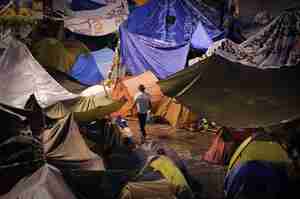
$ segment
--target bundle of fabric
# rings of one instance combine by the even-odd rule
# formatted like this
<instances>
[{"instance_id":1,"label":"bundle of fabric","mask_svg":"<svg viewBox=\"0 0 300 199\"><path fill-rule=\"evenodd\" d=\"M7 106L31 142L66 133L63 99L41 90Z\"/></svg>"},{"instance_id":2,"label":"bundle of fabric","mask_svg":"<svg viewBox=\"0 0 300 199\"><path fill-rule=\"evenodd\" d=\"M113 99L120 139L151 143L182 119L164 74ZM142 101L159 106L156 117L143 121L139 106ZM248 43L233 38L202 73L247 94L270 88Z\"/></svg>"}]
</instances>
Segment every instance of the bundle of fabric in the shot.
<instances>
[{"instance_id":1,"label":"bundle of fabric","mask_svg":"<svg viewBox=\"0 0 300 199\"><path fill-rule=\"evenodd\" d=\"M173 127L180 128L188 128L195 125L193 125L193 124L197 123L198 118L196 114L190 111L190 109L188 108L176 101L177 100L173 98L164 97L166 98L163 98L159 107L154 116L158 116L166 119Z\"/></svg>"},{"instance_id":2,"label":"bundle of fabric","mask_svg":"<svg viewBox=\"0 0 300 199\"><path fill-rule=\"evenodd\" d=\"M162 79L184 68L191 41L197 49L206 49L213 43L211 42L222 34L211 21L193 5L192 1L186 0L182 1L176 0L169 1L165 0L153 0L142 6L136 8L129 16L128 20L123 23L120 27L120 48L122 65L128 69L132 74L137 75L149 70L153 72L158 77ZM149 32L149 29L154 30Z\"/></svg>"},{"instance_id":3,"label":"bundle of fabric","mask_svg":"<svg viewBox=\"0 0 300 199\"><path fill-rule=\"evenodd\" d=\"M158 107L160 102L163 96L158 85L157 84L158 79L156 78L152 72L148 71L141 75L118 81L112 91L112 98L116 100L126 99L126 103L124 105L121 109L114 113L116 115L120 115L125 117L129 115L131 115L134 102L134 96L138 91L138 87L141 83L142 84L146 87L146 92L148 92L151 96L151 101L153 106L154 112Z\"/></svg>"},{"instance_id":4,"label":"bundle of fabric","mask_svg":"<svg viewBox=\"0 0 300 199\"><path fill-rule=\"evenodd\" d=\"M93 36L101 36L109 34L116 31L121 23L127 18L128 12L128 6L126 0L112 0L104 6L97 9L89 10L73 11L71 16L65 18L64 21L65 28L66 28L73 32L84 35ZM80 0L75 2L81 2Z\"/></svg>"}]
</instances>

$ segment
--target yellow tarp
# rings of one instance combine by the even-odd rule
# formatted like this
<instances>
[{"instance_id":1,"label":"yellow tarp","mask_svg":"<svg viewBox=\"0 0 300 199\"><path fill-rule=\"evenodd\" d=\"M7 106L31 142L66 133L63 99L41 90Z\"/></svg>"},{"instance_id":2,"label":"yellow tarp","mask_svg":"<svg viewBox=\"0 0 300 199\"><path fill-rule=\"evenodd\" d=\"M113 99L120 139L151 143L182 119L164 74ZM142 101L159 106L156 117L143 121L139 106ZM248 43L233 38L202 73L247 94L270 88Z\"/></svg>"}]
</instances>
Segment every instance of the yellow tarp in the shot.
<instances>
[{"instance_id":1,"label":"yellow tarp","mask_svg":"<svg viewBox=\"0 0 300 199\"><path fill-rule=\"evenodd\" d=\"M229 171L236 165L245 162L253 160L262 160L279 163L290 163L290 160L287 153L281 145L277 142L270 140L257 140L253 137L249 137L240 145L232 157L229 164L228 171Z\"/></svg>"}]
</instances>

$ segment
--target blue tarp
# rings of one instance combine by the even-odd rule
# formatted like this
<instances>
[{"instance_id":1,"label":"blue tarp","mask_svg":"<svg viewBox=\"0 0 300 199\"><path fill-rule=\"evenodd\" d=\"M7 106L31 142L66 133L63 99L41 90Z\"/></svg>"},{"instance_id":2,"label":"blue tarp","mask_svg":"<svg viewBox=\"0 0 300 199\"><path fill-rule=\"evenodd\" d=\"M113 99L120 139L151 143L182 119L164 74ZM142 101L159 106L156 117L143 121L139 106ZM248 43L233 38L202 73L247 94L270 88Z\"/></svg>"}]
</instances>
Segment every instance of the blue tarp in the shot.
<instances>
[{"instance_id":1,"label":"blue tarp","mask_svg":"<svg viewBox=\"0 0 300 199\"><path fill-rule=\"evenodd\" d=\"M77 59L75 64L74 64L70 73L71 76L79 81L83 84L88 85L94 85L99 83L103 80L107 78L107 74L110 69L111 65L112 65L114 52L110 49L106 48L98 51L91 52L90 54L86 55L80 55Z\"/></svg>"},{"instance_id":2,"label":"blue tarp","mask_svg":"<svg viewBox=\"0 0 300 199\"><path fill-rule=\"evenodd\" d=\"M147 70L151 70L156 76L162 79L184 68L191 41L194 48L206 49L211 45L213 40L222 34L213 23L209 21L207 17L202 14L189 0L150 0L146 5L137 8L130 14L127 21L123 23L120 29L121 46L120 44L122 63L129 71L135 75L142 73Z\"/></svg>"},{"instance_id":3,"label":"blue tarp","mask_svg":"<svg viewBox=\"0 0 300 199\"><path fill-rule=\"evenodd\" d=\"M98 1L88 0L72 0L71 5L71 9L75 11L86 10L92 10L100 8L106 4L102 4L101 1L97 2Z\"/></svg>"},{"instance_id":4,"label":"blue tarp","mask_svg":"<svg viewBox=\"0 0 300 199\"><path fill-rule=\"evenodd\" d=\"M286 198L279 196L284 196L287 190L288 182L288 177L286 172L285 167L281 168L276 165L276 166L269 162L261 161L251 161L244 163L237 166L226 176L224 187L225 191L226 199L237 198L242 198L242 196L247 196L247 198Z\"/></svg>"}]
</instances>

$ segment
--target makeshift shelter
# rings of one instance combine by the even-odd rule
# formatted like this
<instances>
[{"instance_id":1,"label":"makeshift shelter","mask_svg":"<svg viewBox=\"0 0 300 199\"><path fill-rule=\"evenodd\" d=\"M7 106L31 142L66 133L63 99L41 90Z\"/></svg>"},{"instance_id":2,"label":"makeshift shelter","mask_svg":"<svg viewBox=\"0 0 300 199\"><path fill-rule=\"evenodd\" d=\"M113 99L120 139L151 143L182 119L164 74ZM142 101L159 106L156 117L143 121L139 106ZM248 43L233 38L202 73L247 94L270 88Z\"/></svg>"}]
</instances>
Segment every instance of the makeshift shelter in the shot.
<instances>
[{"instance_id":1,"label":"makeshift shelter","mask_svg":"<svg viewBox=\"0 0 300 199\"><path fill-rule=\"evenodd\" d=\"M204 154L203 159L204 160L210 163L215 164L224 165L228 165L229 162L234 152L237 148L244 140L250 136L255 133L255 129L242 129L224 128L220 128L211 145L207 152Z\"/></svg>"},{"instance_id":2,"label":"makeshift shelter","mask_svg":"<svg viewBox=\"0 0 300 199\"><path fill-rule=\"evenodd\" d=\"M89 10L73 11L71 16L64 18L64 26L71 31L77 33L84 35L95 36L101 36L109 34L118 30L119 26L127 17L128 13L128 9L127 0L112 0L104 6L97 9Z\"/></svg>"},{"instance_id":3,"label":"makeshift shelter","mask_svg":"<svg viewBox=\"0 0 300 199\"><path fill-rule=\"evenodd\" d=\"M82 43L78 41L74 42L73 41L71 46L70 41L65 44L53 38L46 38L34 44L32 49L32 53L37 61L44 67L57 70L66 73L68 73L71 69L77 58L80 54L88 54L89 52L88 48Z\"/></svg>"},{"instance_id":4,"label":"makeshift shelter","mask_svg":"<svg viewBox=\"0 0 300 199\"><path fill-rule=\"evenodd\" d=\"M0 68L1 72L0 77L1 81L6 82L6 84L0 87L1 91L0 102L11 106L20 108L24 108L26 103L30 96L30 95L34 94L40 106L43 108L50 106L60 101L70 100L77 98L77 96L67 91L52 78L40 65L33 57L28 49L25 45L18 41L12 41L8 49L7 48L0 60Z\"/></svg>"},{"instance_id":5,"label":"makeshift shelter","mask_svg":"<svg viewBox=\"0 0 300 199\"><path fill-rule=\"evenodd\" d=\"M176 72L183 69L186 63L192 37L196 37L193 41L197 42L197 48L206 49L213 43L211 42L222 34L212 22L208 20L206 16L197 9L190 0L174 0L170 1L164 0L152 0L142 6L138 7L130 14L128 18L120 27L120 40L121 64L134 75L138 75L148 70L152 71L159 78L163 79ZM192 35L196 30L198 34Z\"/></svg>"},{"instance_id":6,"label":"makeshift shelter","mask_svg":"<svg viewBox=\"0 0 300 199\"><path fill-rule=\"evenodd\" d=\"M157 84L158 79L156 78L152 72L148 71L141 75L118 81L112 91L112 98L117 100L126 99L126 102L119 111L115 112L114 114L118 115L127 116L131 114L132 107L134 102L134 96L138 91L138 87L141 83L142 84L146 87L146 92L148 92L151 96L151 100L154 110L158 108L160 102L163 96L158 85Z\"/></svg>"},{"instance_id":7,"label":"makeshift shelter","mask_svg":"<svg viewBox=\"0 0 300 199\"><path fill-rule=\"evenodd\" d=\"M51 129L46 129L42 135L42 140L47 161L61 169L76 170L80 170L91 171L95 170L97 171L101 170L105 170L102 158L94 153L89 149L80 133L77 125L72 114L71 114L57 122Z\"/></svg>"},{"instance_id":8,"label":"makeshift shelter","mask_svg":"<svg viewBox=\"0 0 300 199\"><path fill-rule=\"evenodd\" d=\"M29 175L23 178L6 194L1 196L1 198L6 199L18 199L37 198L52 199L63 198L76 199L75 195L72 192L69 186L65 182L63 177L60 171L56 168L50 165L46 164L40 168L31 175Z\"/></svg>"},{"instance_id":9,"label":"makeshift shelter","mask_svg":"<svg viewBox=\"0 0 300 199\"><path fill-rule=\"evenodd\" d=\"M31 95L34 95L39 105L42 109L45 109L49 117L56 119L64 117L71 112L76 112L76 117L78 120L89 121L97 118L98 115L108 114L117 110L123 104L113 100L105 95L82 96L71 93L53 79L39 64L32 56L25 45L18 41L13 41L8 49L4 53L0 60L2 73L0 75L0 79L8 84L0 88L2 94L0 97L0 102L13 106L13 107L24 108Z\"/></svg>"},{"instance_id":10,"label":"makeshift shelter","mask_svg":"<svg viewBox=\"0 0 300 199\"><path fill-rule=\"evenodd\" d=\"M195 113L191 112L189 108L188 108L176 101L176 99L172 98L164 97L161 102L154 116L158 116L166 119L173 127L182 128L190 127L194 124L198 122L198 118L199 119Z\"/></svg>"},{"instance_id":11,"label":"makeshift shelter","mask_svg":"<svg viewBox=\"0 0 300 199\"><path fill-rule=\"evenodd\" d=\"M224 190L226 199L239 198L276 198L280 199L293 197L290 192L291 190L291 185L286 168L264 161L249 161L237 166L226 176L225 181Z\"/></svg>"},{"instance_id":12,"label":"makeshift shelter","mask_svg":"<svg viewBox=\"0 0 300 199\"><path fill-rule=\"evenodd\" d=\"M243 65L229 61L217 55L212 55L206 59L197 63L186 69L175 74L166 80L160 81L159 84L163 93L170 97L175 97L178 101L191 108L194 112L202 114L206 118L223 126L238 128L254 128L276 124L299 117L300 108L299 101L300 88L299 90L300 81L298 77L300 73L300 68L296 66L284 67L273 69L262 69Z\"/></svg>"},{"instance_id":13,"label":"makeshift shelter","mask_svg":"<svg viewBox=\"0 0 300 199\"><path fill-rule=\"evenodd\" d=\"M230 161L228 168L228 172L238 165L242 164L248 161L256 160L260 160L270 162L281 164L285 164L287 165L292 163L290 158L289 157L287 152L283 146L273 138L270 136L257 134L259 135L255 135L251 136L244 141L237 149L233 155Z\"/></svg>"},{"instance_id":14,"label":"makeshift shelter","mask_svg":"<svg viewBox=\"0 0 300 199\"><path fill-rule=\"evenodd\" d=\"M108 74L113 62L114 51L108 48L105 48L100 50L89 53L91 54L85 55L80 55L77 59L76 63L73 66L70 72L70 76L71 76L76 79L82 83L86 85L94 85L99 83L103 80L107 78Z\"/></svg>"},{"instance_id":15,"label":"makeshift shelter","mask_svg":"<svg viewBox=\"0 0 300 199\"><path fill-rule=\"evenodd\" d=\"M208 50L207 55L216 54L225 58L233 62L264 69L269 68L279 68L283 66L293 66L300 63L300 27L297 25L300 21L300 7L296 7L284 11L268 25L256 34L255 34L239 45L234 43L229 40L222 40L217 42Z\"/></svg>"}]
</instances>

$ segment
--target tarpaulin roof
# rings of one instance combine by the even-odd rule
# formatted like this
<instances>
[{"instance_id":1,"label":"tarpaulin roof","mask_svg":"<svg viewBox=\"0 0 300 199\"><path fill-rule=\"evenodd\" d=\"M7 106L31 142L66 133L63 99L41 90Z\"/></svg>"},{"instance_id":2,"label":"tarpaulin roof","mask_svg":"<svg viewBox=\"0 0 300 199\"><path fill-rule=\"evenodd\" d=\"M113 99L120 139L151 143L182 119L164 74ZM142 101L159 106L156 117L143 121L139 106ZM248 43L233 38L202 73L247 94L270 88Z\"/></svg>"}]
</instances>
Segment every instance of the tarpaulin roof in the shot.
<instances>
[{"instance_id":1,"label":"tarpaulin roof","mask_svg":"<svg viewBox=\"0 0 300 199\"><path fill-rule=\"evenodd\" d=\"M298 25L300 22L300 7L285 11L271 22L269 25L262 29L256 34L255 34L239 45L234 43L229 40L222 40L217 42L210 48L208 50L207 54L217 54L233 62L237 62L246 65L261 68L279 68L283 66L293 66L300 63L300 26Z\"/></svg>"},{"instance_id":2,"label":"tarpaulin roof","mask_svg":"<svg viewBox=\"0 0 300 199\"><path fill-rule=\"evenodd\" d=\"M121 23L126 19L129 11L128 10L127 0L111 0L106 5L98 9L94 10L74 11L72 16L65 18L64 23L65 28L66 28L73 32L85 35L94 36L101 36L109 34L116 31Z\"/></svg>"},{"instance_id":3,"label":"tarpaulin roof","mask_svg":"<svg viewBox=\"0 0 300 199\"><path fill-rule=\"evenodd\" d=\"M55 165L59 168L65 169L80 170L94 170L98 171L101 170L105 170L103 163L102 158L94 153L89 149L80 133L77 125L72 114L70 114L64 118L56 123L51 129L45 130L42 135L42 139L47 161L50 163Z\"/></svg>"},{"instance_id":4,"label":"tarpaulin roof","mask_svg":"<svg viewBox=\"0 0 300 199\"><path fill-rule=\"evenodd\" d=\"M69 100L78 97L78 96L69 92L56 82L42 67L33 57L28 49L25 45L18 41L13 40L10 44L9 48L5 51L3 55L0 59L0 80L6 84L1 84L0 89L1 94L0 97L0 102L11 106L20 108L24 108L26 103L30 96L30 95L34 94L40 106L43 108L47 107L61 101Z\"/></svg>"},{"instance_id":5,"label":"tarpaulin roof","mask_svg":"<svg viewBox=\"0 0 300 199\"><path fill-rule=\"evenodd\" d=\"M77 59L76 63L73 66L70 72L70 75L74 78L78 80L82 83L88 85L94 85L99 83L103 80L107 78L108 71L109 71L112 65L113 61L114 51L108 48L105 48L100 50L89 53L91 54L80 55Z\"/></svg>"},{"instance_id":6,"label":"tarpaulin roof","mask_svg":"<svg viewBox=\"0 0 300 199\"><path fill-rule=\"evenodd\" d=\"M162 80L159 84L164 94L171 97L175 97L178 101L188 106L192 111L201 113L209 119L225 126L246 128L267 126L294 119L300 115L300 106L299 102L300 98L300 81L299 76L300 72L300 68L296 66L284 67L277 69L262 69L243 65L229 61L217 55L214 55L186 69L175 74L167 80Z\"/></svg>"},{"instance_id":7,"label":"tarpaulin roof","mask_svg":"<svg viewBox=\"0 0 300 199\"><path fill-rule=\"evenodd\" d=\"M53 199L61 198L76 199L75 195L72 192L68 185L64 182L64 178L59 170L51 165L46 164L40 168L31 175L29 175L23 178L6 194L1 196L2 199L30 199L34 198Z\"/></svg>"},{"instance_id":8,"label":"tarpaulin roof","mask_svg":"<svg viewBox=\"0 0 300 199\"><path fill-rule=\"evenodd\" d=\"M211 21L204 15L188 0L174 0L170 1L164 0L151 0L146 4L135 9L129 16L127 20L120 27L120 47L122 63L127 69L135 75L143 73L147 70L151 70L158 78L164 78L184 68L192 37L197 47L202 47L206 50L212 44L212 40L222 34ZM197 34L193 35L196 29Z\"/></svg>"}]
</instances>

